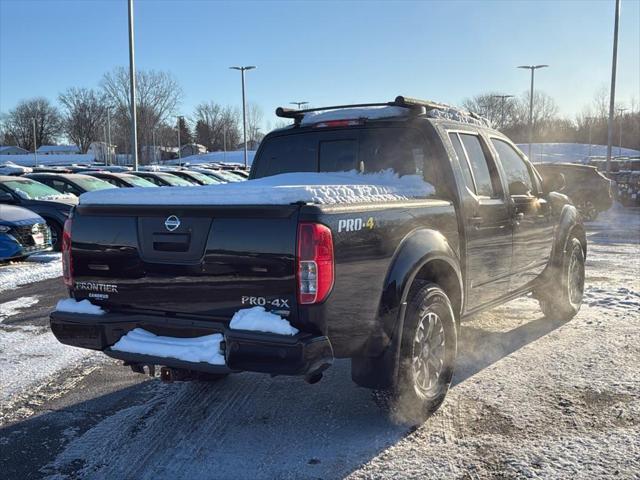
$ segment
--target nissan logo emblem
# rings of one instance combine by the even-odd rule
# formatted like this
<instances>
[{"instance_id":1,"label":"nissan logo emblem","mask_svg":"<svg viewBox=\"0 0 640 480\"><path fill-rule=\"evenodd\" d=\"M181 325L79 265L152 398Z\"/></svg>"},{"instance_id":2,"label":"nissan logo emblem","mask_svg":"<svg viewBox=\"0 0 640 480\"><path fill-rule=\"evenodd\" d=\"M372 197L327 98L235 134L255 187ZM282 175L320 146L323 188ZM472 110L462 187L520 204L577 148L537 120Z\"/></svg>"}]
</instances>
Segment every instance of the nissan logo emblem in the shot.
<instances>
[{"instance_id":1,"label":"nissan logo emblem","mask_svg":"<svg viewBox=\"0 0 640 480\"><path fill-rule=\"evenodd\" d=\"M170 215L165 221L164 224L166 229L171 232L175 230L179 227L181 223L178 217L174 215Z\"/></svg>"}]
</instances>

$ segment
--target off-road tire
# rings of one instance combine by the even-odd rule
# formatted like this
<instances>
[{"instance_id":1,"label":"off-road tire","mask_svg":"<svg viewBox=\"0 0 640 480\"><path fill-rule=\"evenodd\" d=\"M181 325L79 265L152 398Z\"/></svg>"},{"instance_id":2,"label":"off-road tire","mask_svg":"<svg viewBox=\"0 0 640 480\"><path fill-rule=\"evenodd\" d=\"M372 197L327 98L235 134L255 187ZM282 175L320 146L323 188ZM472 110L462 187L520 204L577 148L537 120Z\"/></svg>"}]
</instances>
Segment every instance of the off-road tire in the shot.
<instances>
[{"instance_id":1,"label":"off-road tire","mask_svg":"<svg viewBox=\"0 0 640 480\"><path fill-rule=\"evenodd\" d=\"M557 277L553 279L552 283L540 298L540 306L543 313L547 318L567 321L574 317L580 310L582 303L584 291L585 267L585 259L583 246L578 238L572 236L568 241L564 250L561 264L557 271Z\"/></svg>"},{"instance_id":2,"label":"off-road tire","mask_svg":"<svg viewBox=\"0 0 640 480\"><path fill-rule=\"evenodd\" d=\"M397 378L393 389L374 392L374 399L378 405L386 409L395 420L414 425L422 423L440 407L447 393L453 376L457 351L457 334L455 317L451 303L447 295L437 284L424 282L418 288L414 288L407 305L401 342ZM424 365L431 374L424 370Z\"/></svg>"}]
</instances>

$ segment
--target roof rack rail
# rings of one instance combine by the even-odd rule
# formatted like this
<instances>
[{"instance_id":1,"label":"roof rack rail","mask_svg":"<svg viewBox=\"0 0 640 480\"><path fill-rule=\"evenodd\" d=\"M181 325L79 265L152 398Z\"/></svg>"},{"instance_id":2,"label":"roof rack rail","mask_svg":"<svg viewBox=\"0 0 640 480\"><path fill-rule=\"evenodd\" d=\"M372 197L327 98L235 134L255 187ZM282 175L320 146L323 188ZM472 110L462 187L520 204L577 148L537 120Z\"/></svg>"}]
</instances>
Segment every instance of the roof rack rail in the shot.
<instances>
[{"instance_id":1,"label":"roof rack rail","mask_svg":"<svg viewBox=\"0 0 640 480\"><path fill-rule=\"evenodd\" d=\"M283 107L278 107L275 112L278 117L293 119L295 125L299 125L306 114L314 112L352 108L375 107L381 107L390 106L408 108L413 114L420 115L435 110L443 112L443 114L434 116L454 116L459 120L465 117L469 117L473 119L473 123L480 123L488 126L488 121L483 117L475 113L462 110L446 104L425 100L402 96L397 96L392 102L374 103L350 104L314 108L299 110Z\"/></svg>"}]
</instances>

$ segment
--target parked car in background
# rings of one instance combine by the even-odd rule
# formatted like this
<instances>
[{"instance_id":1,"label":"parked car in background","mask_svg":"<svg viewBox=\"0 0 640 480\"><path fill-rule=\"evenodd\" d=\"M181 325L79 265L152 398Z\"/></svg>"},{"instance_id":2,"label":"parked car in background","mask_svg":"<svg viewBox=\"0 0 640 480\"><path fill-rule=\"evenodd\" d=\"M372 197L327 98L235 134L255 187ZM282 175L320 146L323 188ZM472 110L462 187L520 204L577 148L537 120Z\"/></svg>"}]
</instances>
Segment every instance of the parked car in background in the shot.
<instances>
[{"instance_id":1,"label":"parked car in background","mask_svg":"<svg viewBox=\"0 0 640 480\"><path fill-rule=\"evenodd\" d=\"M593 166L565 163L543 163L534 165L543 178L560 173L564 176L565 185L561 192L567 195L573 202L585 220L590 221L595 220L600 213L609 209L612 206L616 183L606 177Z\"/></svg>"},{"instance_id":2,"label":"parked car in background","mask_svg":"<svg viewBox=\"0 0 640 480\"><path fill-rule=\"evenodd\" d=\"M157 187L158 185L138 176L127 173L118 173L106 171L97 171L93 172L88 172L85 174L105 181L117 187L125 188L138 187Z\"/></svg>"},{"instance_id":3,"label":"parked car in background","mask_svg":"<svg viewBox=\"0 0 640 480\"><path fill-rule=\"evenodd\" d=\"M212 176L210 176L200 172L188 170L177 170L170 173L182 178L199 185L207 185L218 184L225 183Z\"/></svg>"},{"instance_id":4,"label":"parked car in background","mask_svg":"<svg viewBox=\"0 0 640 480\"><path fill-rule=\"evenodd\" d=\"M45 220L51 231L51 242L54 250L60 250L63 226L70 213L73 206L77 205L79 199L73 194L63 194L46 185L28 178L7 176L0 176L0 204L21 206L35 212Z\"/></svg>"},{"instance_id":5,"label":"parked car in background","mask_svg":"<svg viewBox=\"0 0 640 480\"><path fill-rule=\"evenodd\" d=\"M20 207L9 205L0 205L0 261L4 261L20 259L33 254L51 250L52 247L50 230L43 218L31 211Z\"/></svg>"},{"instance_id":6,"label":"parked car in background","mask_svg":"<svg viewBox=\"0 0 640 480\"><path fill-rule=\"evenodd\" d=\"M132 172L132 174L149 181L159 186L194 186L195 183L167 172L140 171L136 172Z\"/></svg>"},{"instance_id":7,"label":"parked car in background","mask_svg":"<svg viewBox=\"0 0 640 480\"><path fill-rule=\"evenodd\" d=\"M240 177L234 175L226 171L221 170L217 169L205 168L193 168L192 170L202 173L211 177L223 183L236 182L243 181Z\"/></svg>"},{"instance_id":8,"label":"parked car in background","mask_svg":"<svg viewBox=\"0 0 640 480\"><path fill-rule=\"evenodd\" d=\"M111 188L115 188L114 185L97 178L88 175L80 174L39 173L26 174L25 177L33 179L51 187L61 193L66 193L78 196L86 192Z\"/></svg>"}]
</instances>

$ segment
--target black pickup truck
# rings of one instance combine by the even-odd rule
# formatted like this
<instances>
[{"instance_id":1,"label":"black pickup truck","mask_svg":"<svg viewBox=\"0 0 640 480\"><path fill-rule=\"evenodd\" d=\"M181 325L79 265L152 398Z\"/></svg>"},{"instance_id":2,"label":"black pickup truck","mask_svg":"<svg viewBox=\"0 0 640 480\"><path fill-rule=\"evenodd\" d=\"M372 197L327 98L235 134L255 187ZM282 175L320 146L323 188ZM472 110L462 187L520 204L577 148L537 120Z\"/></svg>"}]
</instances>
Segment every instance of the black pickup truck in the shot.
<instances>
[{"instance_id":1,"label":"black pickup truck","mask_svg":"<svg viewBox=\"0 0 640 480\"><path fill-rule=\"evenodd\" d=\"M324 204L300 202L283 205L172 205L94 204L81 202L66 225L63 242L64 279L75 300L87 299L106 310L102 315L56 311L50 316L52 331L62 343L102 351L140 372L161 365L164 379L191 378L206 374L215 379L240 370L303 376L310 382L318 381L335 358L351 358L352 379L359 385L380 391L397 407L412 405L412 418L423 419L441 405L453 377L460 323L470 316L529 293L539 300L544 315L568 320L578 312L583 296L586 237L579 215L566 196L555 191L562 188L561 178L549 175L544 182L522 152L506 136L488 127L481 117L434 103L399 97L392 102L297 111L278 109L279 116L294 120L291 126L269 133L260 145L248 180L292 172L334 172L356 170L364 173L392 169L399 175L419 175L435 189L430 197L366 203ZM220 333L224 365L124 352L111 348L121 337L136 328L167 337L198 337ZM235 311L260 305L288 320L300 332L292 336L233 329L228 324Z\"/></svg>"}]
</instances>

